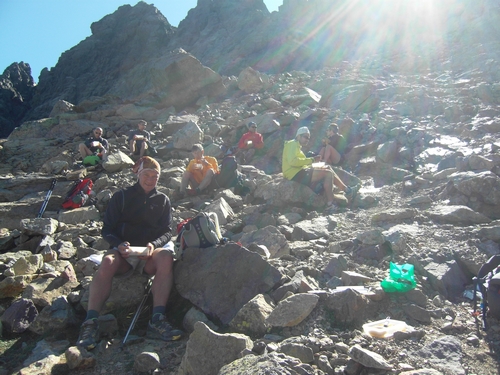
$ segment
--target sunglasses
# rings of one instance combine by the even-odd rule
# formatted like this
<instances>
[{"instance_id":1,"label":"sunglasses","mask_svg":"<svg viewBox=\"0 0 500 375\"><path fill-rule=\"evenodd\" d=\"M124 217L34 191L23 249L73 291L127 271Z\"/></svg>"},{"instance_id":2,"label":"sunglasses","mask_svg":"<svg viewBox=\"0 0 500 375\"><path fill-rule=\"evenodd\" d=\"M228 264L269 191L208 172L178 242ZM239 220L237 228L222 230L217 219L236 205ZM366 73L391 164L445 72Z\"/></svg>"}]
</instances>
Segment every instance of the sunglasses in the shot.
<instances>
[{"instance_id":1,"label":"sunglasses","mask_svg":"<svg viewBox=\"0 0 500 375\"><path fill-rule=\"evenodd\" d=\"M251 126L251 128L257 128L257 126Z\"/></svg>"},{"instance_id":2,"label":"sunglasses","mask_svg":"<svg viewBox=\"0 0 500 375\"><path fill-rule=\"evenodd\" d=\"M308 140L310 139L310 136L304 135L302 135L302 137Z\"/></svg>"}]
</instances>

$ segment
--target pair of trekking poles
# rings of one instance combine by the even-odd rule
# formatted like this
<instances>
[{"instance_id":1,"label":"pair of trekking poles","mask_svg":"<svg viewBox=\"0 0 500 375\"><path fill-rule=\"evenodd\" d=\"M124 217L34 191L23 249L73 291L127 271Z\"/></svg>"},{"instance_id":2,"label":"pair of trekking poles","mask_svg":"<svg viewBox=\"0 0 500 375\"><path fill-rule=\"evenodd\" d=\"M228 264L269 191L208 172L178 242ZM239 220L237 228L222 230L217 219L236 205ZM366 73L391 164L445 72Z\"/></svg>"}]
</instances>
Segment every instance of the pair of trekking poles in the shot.
<instances>
[{"instance_id":1,"label":"pair of trekking poles","mask_svg":"<svg viewBox=\"0 0 500 375\"><path fill-rule=\"evenodd\" d=\"M58 181L54 178L51 183L51 185L48 191L40 209L37 215L37 218L42 218L47 206L50 199L53 191L57 182Z\"/></svg>"}]
</instances>

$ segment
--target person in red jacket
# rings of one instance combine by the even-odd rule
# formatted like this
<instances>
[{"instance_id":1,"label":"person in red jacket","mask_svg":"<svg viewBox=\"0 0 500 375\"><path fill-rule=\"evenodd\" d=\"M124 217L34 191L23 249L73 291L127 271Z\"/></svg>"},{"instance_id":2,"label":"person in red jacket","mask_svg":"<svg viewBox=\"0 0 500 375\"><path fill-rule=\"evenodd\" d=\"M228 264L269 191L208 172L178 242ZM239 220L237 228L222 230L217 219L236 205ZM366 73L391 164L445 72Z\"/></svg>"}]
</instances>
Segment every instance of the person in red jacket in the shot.
<instances>
[{"instance_id":1,"label":"person in red jacket","mask_svg":"<svg viewBox=\"0 0 500 375\"><path fill-rule=\"evenodd\" d=\"M249 122L247 126L249 131L243 135L238 143L238 153L243 163L248 163L252 160L257 149L262 149L264 145L263 138L261 134L257 132L257 126L255 122Z\"/></svg>"}]
</instances>

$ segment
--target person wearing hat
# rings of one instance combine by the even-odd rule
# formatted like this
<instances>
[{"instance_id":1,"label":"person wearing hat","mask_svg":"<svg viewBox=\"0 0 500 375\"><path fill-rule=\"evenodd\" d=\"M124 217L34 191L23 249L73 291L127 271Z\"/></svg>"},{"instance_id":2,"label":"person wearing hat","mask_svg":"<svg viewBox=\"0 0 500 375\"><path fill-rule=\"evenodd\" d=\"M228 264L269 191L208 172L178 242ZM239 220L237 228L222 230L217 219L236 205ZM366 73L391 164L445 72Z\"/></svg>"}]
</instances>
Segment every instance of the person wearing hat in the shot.
<instances>
[{"instance_id":1,"label":"person wearing hat","mask_svg":"<svg viewBox=\"0 0 500 375\"><path fill-rule=\"evenodd\" d=\"M150 133L146 130L147 122L143 120L139 120L137 124L137 129L131 130L128 137L127 141L129 145L130 151L130 156L139 155L139 158L143 156L147 153L148 145L148 141L150 141Z\"/></svg>"},{"instance_id":2,"label":"person wearing hat","mask_svg":"<svg viewBox=\"0 0 500 375\"><path fill-rule=\"evenodd\" d=\"M180 189L181 195L197 195L210 185L215 175L219 173L218 163L216 158L209 156L204 156L204 150L202 144L194 144L191 151L194 158L189 163L182 177ZM187 186L191 186L190 190Z\"/></svg>"},{"instance_id":3,"label":"person wearing hat","mask_svg":"<svg viewBox=\"0 0 500 375\"><path fill-rule=\"evenodd\" d=\"M301 148L308 144L310 137L310 130L306 127L302 127L297 130L295 139L289 141L285 141L282 158L282 171L285 178L308 186L313 189L318 183L322 182L327 200L327 210L335 210L335 201L344 203L347 203L347 199L352 193L352 189L345 185L333 170L328 166L312 167L313 162L318 162L321 158L320 154L314 157L306 157ZM335 186L340 189L347 197L334 196L333 190Z\"/></svg>"},{"instance_id":4,"label":"person wearing hat","mask_svg":"<svg viewBox=\"0 0 500 375\"><path fill-rule=\"evenodd\" d=\"M257 132L257 125L254 121L247 123L248 132L242 135L242 136L238 143L239 154L241 155L241 161L246 164L252 160L257 149L262 149L264 145L263 138L261 134Z\"/></svg>"},{"instance_id":5,"label":"person wearing hat","mask_svg":"<svg viewBox=\"0 0 500 375\"><path fill-rule=\"evenodd\" d=\"M94 275L90 285L87 315L81 327L77 345L91 351L96 345L99 338L98 317L111 292L113 278L117 276L126 277L135 272L143 272L154 276L152 287L153 303L152 317L148 325L147 336L167 341L179 339L183 332L172 328L165 318L166 306L173 282L173 261L172 252L173 248L171 228L172 216L170 200L164 193L159 192L156 188L161 171L159 163L151 157L145 156L137 161L133 168L139 180L134 185L116 192L109 201L103 221L102 236L110 244L110 250L105 254L97 271ZM142 256L133 255L131 246L143 248Z\"/></svg>"},{"instance_id":6,"label":"person wearing hat","mask_svg":"<svg viewBox=\"0 0 500 375\"><path fill-rule=\"evenodd\" d=\"M102 137L103 129L99 127L97 127L92 130L92 135L84 142L79 144L79 149L80 155L83 159L88 156L93 155L99 156L101 160L106 160L109 147L108 141Z\"/></svg>"}]
</instances>

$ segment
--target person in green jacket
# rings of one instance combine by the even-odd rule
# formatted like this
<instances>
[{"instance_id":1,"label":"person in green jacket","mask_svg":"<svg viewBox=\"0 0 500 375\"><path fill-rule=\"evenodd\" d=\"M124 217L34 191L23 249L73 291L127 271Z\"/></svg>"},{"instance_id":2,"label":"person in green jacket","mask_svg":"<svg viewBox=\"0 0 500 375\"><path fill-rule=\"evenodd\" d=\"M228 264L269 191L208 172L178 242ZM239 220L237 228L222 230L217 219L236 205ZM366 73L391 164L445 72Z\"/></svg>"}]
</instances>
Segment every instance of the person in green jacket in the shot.
<instances>
[{"instance_id":1,"label":"person in green jacket","mask_svg":"<svg viewBox=\"0 0 500 375\"><path fill-rule=\"evenodd\" d=\"M310 130L306 127L302 127L297 130L295 139L285 142L282 160L282 171L285 178L302 184L310 187L313 189L318 183L323 182L323 186L327 200L327 210L335 210L335 200L347 203L347 199L353 196L353 190L342 182L342 181L330 166L312 166L313 162L318 162L322 159L320 155L313 157L306 157L301 148L309 143L310 135ZM333 196L334 185L346 195L343 200Z\"/></svg>"}]
</instances>

